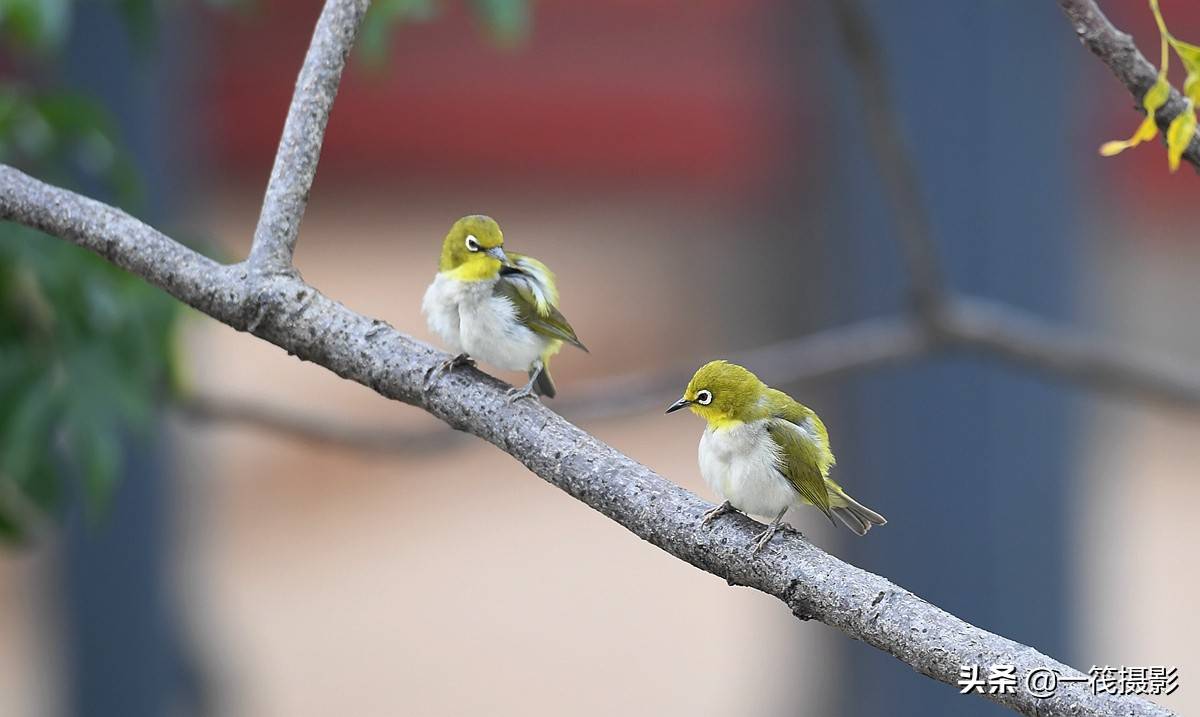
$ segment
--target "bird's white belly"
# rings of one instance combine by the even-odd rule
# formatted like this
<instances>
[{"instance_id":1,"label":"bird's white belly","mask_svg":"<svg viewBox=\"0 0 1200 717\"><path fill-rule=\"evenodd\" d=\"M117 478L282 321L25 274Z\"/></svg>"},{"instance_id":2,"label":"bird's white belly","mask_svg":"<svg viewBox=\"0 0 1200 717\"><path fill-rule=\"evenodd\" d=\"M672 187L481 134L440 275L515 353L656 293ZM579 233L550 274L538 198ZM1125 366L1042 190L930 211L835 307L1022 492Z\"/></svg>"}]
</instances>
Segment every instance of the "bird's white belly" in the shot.
<instances>
[{"instance_id":1,"label":"bird's white belly","mask_svg":"<svg viewBox=\"0 0 1200 717\"><path fill-rule=\"evenodd\" d=\"M466 353L475 358L504 370L527 371L539 358L550 342L517 321L516 309L508 299L494 294L494 281L462 282L439 273L426 293L423 306L431 330L438 334L452 351Z\"/></svg>"},{"instance_id":2,"label":"bird's white belly","mask_svg":"<svg viewBox=\"0 0 1200 717\"><path fill-rule=\"evenodd\" d=\"M797 505L802 501L791 483L777 470L777 449L767 430L765 420L724 429L706 429L699 443L699 463L702 476L712 490L742 512L772 518L785 508Z\"/></svg>"},{"instance_id":3,"label":"bird's white belly","mask_svg":"<svg viewBox=\"0 0 1200 717\"><path fill-rule=\"evenodd\" d=\"M429 329L442 340L449 351L456 354L463 352L459 311L459 306L462 296L461 282L449 278L439 272L423 296L422 311L425 315Z\"/></svg>"}]
</instances>

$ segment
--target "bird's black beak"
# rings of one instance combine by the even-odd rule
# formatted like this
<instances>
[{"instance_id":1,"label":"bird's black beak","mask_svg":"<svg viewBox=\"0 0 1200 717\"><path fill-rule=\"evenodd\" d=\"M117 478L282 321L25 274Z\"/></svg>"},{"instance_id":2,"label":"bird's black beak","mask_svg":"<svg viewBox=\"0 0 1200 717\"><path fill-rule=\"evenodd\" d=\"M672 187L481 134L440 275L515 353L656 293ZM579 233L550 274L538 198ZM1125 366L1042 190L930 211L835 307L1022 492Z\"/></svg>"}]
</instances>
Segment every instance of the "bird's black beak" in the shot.
<instances>
[{"instance_id":1,"label":"bird's black beak","mask_svg":"<svg viewBox=\"0 0 1200 717\"><path fill-rule=\"evenodd\" d=\"M689 406L692 402L684 398L680 398L679 400L672 404L667 408L666 413L668 414Z\"/></svg>"},{"instance_id":2,"label":"bird's black beak","mask_svg":"<svg viewBox=\"0 0 1200 717\"><path fill-rule=\"evenodd\" d=\"M502 265L511 267L513 265L501 247L494 247L489 249L485 250L486 254L496 259L502 263Z\"/></svg>"}]
</instances>

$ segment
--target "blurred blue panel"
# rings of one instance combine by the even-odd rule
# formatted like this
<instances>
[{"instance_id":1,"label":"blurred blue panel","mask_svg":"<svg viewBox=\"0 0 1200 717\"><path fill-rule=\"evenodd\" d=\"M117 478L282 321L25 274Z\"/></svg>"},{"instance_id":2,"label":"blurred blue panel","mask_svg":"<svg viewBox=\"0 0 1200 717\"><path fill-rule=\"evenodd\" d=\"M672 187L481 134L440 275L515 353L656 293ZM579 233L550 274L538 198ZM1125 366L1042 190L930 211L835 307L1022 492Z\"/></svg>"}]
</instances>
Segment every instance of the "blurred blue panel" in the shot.
<instances>
[{"instance_id":1,"label":"blurred blue panel","mask_svg":"<svg viewBox=\"0 0 1200 717\"><path fill-rule=\"evenodd\" d=\"M135 717L169 714L179 665L169 605L166 560L170 543L164 456L151 445L140 443L128 445L128 463L110 513L98 521L85 519L81 510L76 510L68 524L65 557L64 589L68 664L70 671L70 714L85 716L125 715Z\"/></svg>"},{"instance_id":2,"label":"blurred blue panel","mask_svg":"<svg viewBox=\"0 0 1200 717\"><path fill-rule=\"evenodd\" d=\"M1062 387L985 359L945 357L851 381L844 424L831 428L839 458L838 474L859 499L888 516L889 524L861 540L847 541L847 556L972 623L1069 660L1070 559L1067 542L1073 515L1065 493L1074 465L1071 398ZM889 1L866 2L890 66L892 91L916 157L949 285L958 291L998 299L1052 318L1067 316L1076 270L1067 237L1076 224L1069 151L1062 139L1068 128L1068 96L1081 50L1053 3ZM830 235L836 243L842 320L903 310L907 284L874 160L867 155L856 92L839 45L830 42L838 139L830 207ZM842 670L843 715L1002 715L1006 710L917 675L901 662L859 643L847 643Z\"/></svg>"},{"instance_id":3,"label":"blurred blue panel","mask_svg":"<svg viewBox=\"0 0 1200 717\"><path fill-rule=\"evenodd\" d=\"M128 441L124 471L109 513L100 521L86 521L77 507L67 527L63 558L63 602L69 714L85 717L149 717L167 714L199 714L207 710L201 676L183 641L171 587L170 561L173 555L172 477L161 435ZM175 14L171 12L140 41L134 38L114 3L78 3L63 70L65 85L99 100L115 118L120 134L144 182L144 202L134 212L155 225L167 217L187 167L187 128L183 116L188 89L183 59L186 35L180 32ZM88 194L114 202L100 187L83 187Z\"/></svg>"}]
</instances>

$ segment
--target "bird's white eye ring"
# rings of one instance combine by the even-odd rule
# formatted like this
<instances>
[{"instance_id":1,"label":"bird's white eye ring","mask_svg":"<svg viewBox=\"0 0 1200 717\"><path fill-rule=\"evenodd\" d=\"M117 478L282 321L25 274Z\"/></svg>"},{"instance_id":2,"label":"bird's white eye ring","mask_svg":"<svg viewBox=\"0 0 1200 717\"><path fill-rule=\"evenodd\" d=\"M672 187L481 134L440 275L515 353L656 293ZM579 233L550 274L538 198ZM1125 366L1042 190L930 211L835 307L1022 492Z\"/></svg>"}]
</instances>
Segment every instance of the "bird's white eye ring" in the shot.
<instances>
[{"instance_id":1,"label":"bird's white eye ring","mask_svg":"<svg viewBox=\"0 0 1200 717\"><path fill-rule=\"evenodd\" d=\"M701 390L696 393L696 403L704 406L711 404L713 397L711 392L707 390Z\"/></svg>"},{"instance_id":2,"label":"bird's white eye ring","mask_svg":"<svg viewBox=\"0 0 1200 717\"><path fill-rule=\"evenodd\" d=\"M467 249L471 252L477 252L480 250L480 246L476 238L472 235L467 235L465 239L465 244Z\"/></svg>"}]
</instances>

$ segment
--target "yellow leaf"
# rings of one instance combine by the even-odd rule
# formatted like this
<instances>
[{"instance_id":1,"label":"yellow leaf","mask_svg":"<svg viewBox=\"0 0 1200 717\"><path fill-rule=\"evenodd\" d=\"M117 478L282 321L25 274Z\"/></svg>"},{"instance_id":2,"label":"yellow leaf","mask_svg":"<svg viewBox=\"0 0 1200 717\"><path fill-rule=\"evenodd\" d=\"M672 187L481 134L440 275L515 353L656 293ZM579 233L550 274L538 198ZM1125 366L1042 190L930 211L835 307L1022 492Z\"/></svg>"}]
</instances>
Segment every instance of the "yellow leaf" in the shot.
<instances>
[{"instance_id":1,"label":"yellow leaf","mask_svg":"<svg viewBox=\"0 0 1200 717\"><path fill-rule=\"evenodd\" d=\"M1158 75L1155 83L1146 93L1143 98L1143 106L1151 116L1168 101L1170 94L1170 85L1167 79L1165 70Z\"/></svg>"},{"instance_id":2,"label":"yellow leaf","mask_svg":"<svg viewBox=\"0 0 1200 717\"><path fill-rule=\"evenodd\" d=\"M1177 55L1183 63L1189 74L1193 74L1200 73L1200 46L1181 41L1171 37L1170 42Z\"/></svg>"},{"instance_id":3,"label":"yellow leaf","mask_svg":"<svg viewBox=\"0 0 1200 717\"><path fill-rule=\"evenodd\" d=\"M1127 141L1116 140L1104 143L1099 150L1100 156L1109 157L1114 156L1124 151L1132 146L1131 142Z\"/></svg>"},{"instance_id":4,"label":"yellow leaf","mask_svg":"<svg viewBox=\"0 0 1200 717\"><path fill-rule=\"evenodd\" d=\"M1184 96L1196 103L1200 102L1200 71L1193 73L1189 73L1186 78L1183 87Z\"/></svg>"},{"instance_id":5,"label":"yellow leaf","mask_svg":"<svg viewBox=\"0 0 1200 717\"><path fill-rule=\"evenodd\" d=\"M1170 169L1173 173L1178 169L1182 155L1189 145L1194 135L1197 124L1193 101L1188 100L1184 111L1175 117L1170 124L1167 131L1168 156Z\"/></svg>"},{"instance_id":6,"label":"yellow leaf","mask_svg":"<svg viewBox=\"0 0 1200 717\"><path fill-rule=\"evenodd\" d=\"M1100 149L1100 155L1107 157L1114 156L1127 149L1134 147L1143 142L1154 138L1158 132L1153 113L1149 113L1135 132L1128 140L1106 142Z\"/></svg>"},{"instance_id":7,"label":"yellow leaf","mask_svg":"<svg viewBox=\"0 0 1200 717\"><path fill-rule=\"evenodd\" d=\"M1132 138L1134 145L1153 139L1157 134L1158 129L1155 119L1153 115L1148 115L1139 126Z\"/></svg>"}]
</instances>

